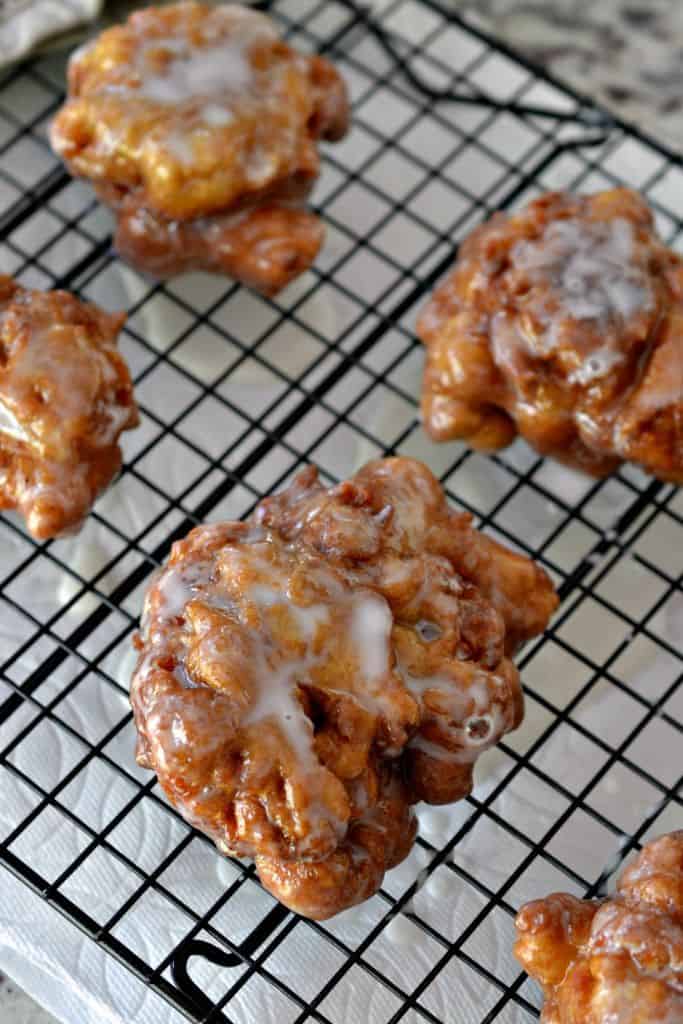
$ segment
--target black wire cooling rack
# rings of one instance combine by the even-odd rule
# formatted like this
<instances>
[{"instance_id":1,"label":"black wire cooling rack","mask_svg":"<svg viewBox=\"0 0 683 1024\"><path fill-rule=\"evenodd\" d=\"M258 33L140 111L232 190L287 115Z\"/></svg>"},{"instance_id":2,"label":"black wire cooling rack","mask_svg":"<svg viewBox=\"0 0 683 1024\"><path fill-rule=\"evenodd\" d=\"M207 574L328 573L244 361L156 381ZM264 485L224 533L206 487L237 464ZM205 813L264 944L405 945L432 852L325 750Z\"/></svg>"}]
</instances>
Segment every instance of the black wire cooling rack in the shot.
<instances>
[{"instance_id":1,"label":"black wire cooling rack","mask_svg":"<svg viewBox=\"0 0 683 1024\"><path fill-rule=\"evenodd\" d=\"M7 73L0 87L0 263L32 287L67 287L104 304L130 308L122 347L136 375L143 425L126 437L123 476L97 506L80 540L35 544L13 516L0 522L0 795L0 863L173 1007L171 1018L197 1021L440 1022L529 1021L538 1016L538 994L511 960L512 916L520 901L559 888L592 895L605 889L624 856L651 835L681 825L683 550L683 501L678 491L627 466L606 482L579 479L534 455L521 441L491 459L424 439L417 418L420 348L412 331L416 309L453 260L458 239L495 209L508 209L551 187L593 190L624 182L640 189L654 208L663 237L675 247L681 243L683 173L679 156L607 116L478 32L437 2L386 0L365 11L345 0L278 0L266 5L295 45L328 53L348 79L355 123L348 141L328 149L315 200L328 225L328 245L315 267L281 297L264 301L225 281L195 277L155 285L123 267L112 253L108 219L85 187L70 180L47 147L44 129L63 98L63 60L43 58ZM474 794L435 826L427 814L413 854L368 904L324 925L303 921L280 907L257 885L252 868L224 860L167 806L151 777L135 767L125 668L144 586L175 540L201 520L242 516L308 460L329 480L341 479L367 458L383 453L418 454L438 473L454 503L473 512L480 525L543 563L558 583L563 604L551 628L520 659L527 697L526 723L494 752ZM194 880L209 873L213 884L199 900ZM396 933L397 920L410 930L408 943ZM421 899L437 881L438 899Z\"/></svg>"}]
</instances>

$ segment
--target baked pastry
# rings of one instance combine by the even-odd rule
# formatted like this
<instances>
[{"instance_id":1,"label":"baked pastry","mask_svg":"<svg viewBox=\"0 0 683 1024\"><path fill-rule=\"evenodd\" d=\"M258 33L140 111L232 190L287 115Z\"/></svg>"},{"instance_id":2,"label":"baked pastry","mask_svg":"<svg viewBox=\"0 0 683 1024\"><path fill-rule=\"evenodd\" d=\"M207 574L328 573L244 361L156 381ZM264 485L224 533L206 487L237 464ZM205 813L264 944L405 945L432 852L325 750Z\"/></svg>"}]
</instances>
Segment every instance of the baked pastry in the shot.
<instances>
[{"instance_id":1,"label":"baked pastry","mask_svg":"<svg viewBox=\"0 0 683 1024\"><path fill-rule=\"evenodd\" d=\"M663 836L647 844L633 863L622 872L614 897L604 900L580 900L567 894L556 894L524 906L516 919L518 935L515 952L526 971L541 984L547 997L541 1018L543 1024L680 1024L683 1020L683 830Z\"/></svg>"},{"instance_id":2,"label":"baked pastry","mask_svg":"<svg viewBox=\"0 0 683 1024\"><path fill-rule=\"evenodd\" d=\"M51 143L73 174L89 179L104 202L114 209L118 224L115 243L122 255L141 270L163 278L192 268L224 273L272 295L310 265L322 243L323 229L317 217L301 208L319 173L318 139L339 140L348 128L348 102L344 81L331 64L323 58L299 54L279 39L273 22L258 11L232 4L214 6L190 2L136 11L124 25L110 28L71 57L68 75L69 98L51 125Z\"/></svg>"},{"instance_id":3,"label":"baked pastry","mask_svg":"<svg viewBox=\"0 0 683 1024\"><path fill-rule=\"evenodd\" d=\"M469 793L476 757L520 722L523 708L518 674L509 657L521 642L543 630L558 600L543 570L473 529L469 516L449 511L441 486L424 465L407 458L371 462L349 481L326 490L312 467L303 470L285 491L262 501L249 522L202 525L174 545L170 559L147 593L138 644L140 653L131 688L140 764L155 771L168 797L191 823L211 836L224 852L254 858L263 884L289 907L312 918L325 918L373 894L386 871L409 852L416 827L410 805L421 799L443 804Z\"/></svg>"},{"instance_id":4,"label":"baked pastry","mask_svg":"<svg viewBox=\"0 0 683 1024\"><path fill-rule=\"evenodd\" d=\"M6 276L0 274L0 508L20 510L33 537L42 540L78 529L98 494L109 484L121 465L119 435L139 422L129 371L115 344L126 315L107 313L62 291L44 292L25 289Z\"/></svg>"},{"instance_id":5,"label":"baked pastry","mask_svg":"<svg viewBox=\"0 0 683 1024\"><path fill-rule=\"evenodd\" d=\"M435 441L462 437L475 448L492 451L508 445L519 431L538 451L596 476L607 474L628 459L664 480L683 481L683 266L681 258L658 240L649 208L637 193L621 188L585 197L556 192L542 196L514 215L497 214L473 232L462 247L454 269L440 285L419 318L417 332L428 349L421 405L426 428Z\"/></svg>"}]
</instances>

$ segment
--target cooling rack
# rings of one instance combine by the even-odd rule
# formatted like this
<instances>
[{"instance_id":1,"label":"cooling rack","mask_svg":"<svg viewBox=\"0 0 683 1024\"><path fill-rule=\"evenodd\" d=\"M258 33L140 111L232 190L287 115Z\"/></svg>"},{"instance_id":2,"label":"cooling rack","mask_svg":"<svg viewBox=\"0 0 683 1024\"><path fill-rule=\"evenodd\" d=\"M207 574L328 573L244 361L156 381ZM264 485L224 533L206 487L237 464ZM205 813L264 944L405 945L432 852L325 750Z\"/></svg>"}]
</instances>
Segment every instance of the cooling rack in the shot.
<instances>
[{"instance_id":1,"label":"cooling rack","mask_svg":"<svg viewBox=\"0 0 683 1024\"><path fill-rule=\"evenodd\" d=\"M328 243L313 270L271 302L221 280L191 275L160 286L131 272L112 253L108 217L85 187L68 179L45 143L45 126L63 98L64 63L51 56L11 71L0 84L0 263L30 286L69 288L108 307L130 311L121 346L135 374L143 426L126 436L124 473L97 505L80 539L36 544L11 515L0 520L0 863L169 1005L170 1020L288 1022L523 1022L538 1017L539 996L510 956L513 912L525 900L557 888L590 895L605 891L624 857L652 835L681 825L683 500L677 490L628 467L602 483L584 479L541 459L521 442L491 458L425 440L416 415L421 353L413 332L416 309L453 259L458 240L493 210L514 208L546 188L564 187L588 191L623 183L639 188L654 208L663 238L680 248L683 178L680 157L592 107L434 2L387 0L364 10L346 0L275 0L266 6L295 45L327 53L346 75L353 101L354 128L347 141L328 149L314 201L328 225ZM452 809L423 810L416 849L370 902L322 925L305 921L281 908L257 885L252 868L222 858L166 805L153 778L133 764L133 730L126 700L131 644L145 584L172 544L198 521L243 516L306 461L317 463L325 480L340 480L369 457L391 453L416 454L436 471L454 504L473 513L479 526L543 563L558 584L563 604L549 631L520 657L527 704L525 724L483 759L474 795Z\"/></svg>"}]
</instances>

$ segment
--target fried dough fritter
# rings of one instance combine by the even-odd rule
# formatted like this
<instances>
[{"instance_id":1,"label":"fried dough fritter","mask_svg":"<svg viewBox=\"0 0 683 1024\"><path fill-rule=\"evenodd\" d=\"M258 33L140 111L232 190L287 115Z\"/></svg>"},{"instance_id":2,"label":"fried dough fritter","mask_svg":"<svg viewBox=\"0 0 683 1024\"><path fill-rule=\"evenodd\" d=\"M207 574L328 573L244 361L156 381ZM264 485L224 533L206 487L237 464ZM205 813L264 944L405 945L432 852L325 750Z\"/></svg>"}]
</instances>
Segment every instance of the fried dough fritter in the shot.
<instances>
[{"instance_id":1,"label":"fried dough fritter","mask_svg":"<svg viewBox=\"0 0 683 1024\"><path fill-rule=\"evenodd\" d=\"M118 440L121 432L137 425L138 415L128 369L115 344L125 315L109 314L62 291L43 292L26 289L0 274L0 508L20 510L34 538L41 540L77 530L100 492L110 483L122 464Z\"/></svg>"},{"instance_id":2,"label":"fried dough fritter","mask_svg":"<svg viewBox=\"0 0 683 1024\"><path fill-rule=\"evenodd\" d=\"M122 255L141 270L163 277L194 268L229 274L271 295L311 264L323 239L322 224L301 206L319 174L318 140L339 140L348 128L348 101L343 79L326 59L297 53L279 38L274 23L262 13L235 4L217 5L188 2L136 11L125 24L108 29L72 56L69 67L69 98L51 126L51 143L73 174L90 180L117 217L116 243Z\"/></svg>"},{"instance_id":3,"label":"fried dough fritter","mask_svg":"<svg viewBox=\"0 0 683 1024\"><path fill-rule=\"evenodd\" d=\"M154 216L143 208L124 202L118 213L115 245L119 255L132 265L140 267L157 278L166 278L196 269L228 275L265 294L275 294L311 265L321 245L324 233L321 221L313 214L304 209L270 206L200 221L170 222Z\"/></svg>"},{"instance_id":4,"label":"fried dough fritter","mask_svg":"<svg viewBox=\"0 0 683 1024\"><path fill-rule=\"evenodd\" d=\"M622 872L614 897L603 900L582 900L560 893L525 905L517 916L516 954L526 971L542 985L547 999L541 1017L543 1024L680 1024L683 1020L683 830L656 839L647 844L633 863Z\"/></svg>"},{"instance_id":5,"label":"fried dough fritter","mask_svg":"<svg viewBox=\"0 0 683 1024\"><path fill-rule=\"evenodd\" d=\"M453 271L443 280L418 320L417 333L428 348L421 403L426 429L436 441L462 437L474 448L491 451L508 445L518 433L540 452L594 475L607 475L623 461L637 462L660 479L683 481L683 263L656 236L652 214L640 195L623 187L586 197L550 192L511 216L499 213L475 230L463 245Z\"/></svg>"},{"instance_id":6,"label":"fried dough fritter","mask_svg":"<svg viewBox=\"0 0 683 1024\"><path fill-rule=\"evenodd\" d=\"M288 906L309 916L324 918L371 895L379 886L385 870L403 858L411 846L415 827L410 805L421 799L440 804L469 794L476 757L520 722L523 708L517 672L509 657L521 641L543 630L558 601L546 574L527 560L473 530L468 516L450 511L441 487L426 467L408 458L371 462L351 480L326 490L312 467L301 472L287 490L261 502L250 522L205 525L174 545L170 560L147 593L131 697L139 739L138 761L155 771L168 797L192 823L210 835L224 851L254 858L263 883Z\"/></svg>"}]
</instances>

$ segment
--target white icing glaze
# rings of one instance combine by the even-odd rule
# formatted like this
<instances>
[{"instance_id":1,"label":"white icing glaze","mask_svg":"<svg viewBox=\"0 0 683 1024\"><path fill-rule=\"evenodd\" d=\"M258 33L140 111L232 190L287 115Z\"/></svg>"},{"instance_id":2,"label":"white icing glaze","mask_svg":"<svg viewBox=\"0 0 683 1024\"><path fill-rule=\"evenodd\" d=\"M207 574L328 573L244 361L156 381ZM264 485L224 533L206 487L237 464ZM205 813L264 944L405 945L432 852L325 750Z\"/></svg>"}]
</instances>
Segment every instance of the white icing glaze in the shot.
<instances>
[{"instance_id":1,"label":"white icing glaze","mask_svg":"<svg viewBox=\"0 0 683 1024\"><path fill-rule=\"evenodd\" d=\"M260 608L268 608L283 605L294 618L301 633L309 642L313 640L319 625L329 622L329 610L324 604L314 604L304 607L288 601L286 594L264 584L254 584L249 591L249 596Z\"/></svg>"},{"instance_id":2,"label":"white icing glaze","mask_svg":"<svg viewBox=\"0 0 683 1024\"><path fill-rule=\"evenodd\" d=\"M59 336L62 329L58 324L50 328L36 329L28 323L20 325L28 330L28 337L20 352L12 360L10 373L5 376L3 387L5 401L11 403L13 399L19 404L39 389L46 403L58 401L60 413L63 419L70 419L83 414L84 398L92 401L97 385L97 356L88 345L85 337L75 339L82 360L75 364L73 359L65 360L61 355Z\"/></svg>"},{"instance_id":3,"label":"white icing glaze","mask_svg":"<svg viewBox=\"0 0 683 1024\"><path fill-rule=\"evenodd\" d=\"M3 375L0 402L0 433L29 444L41 455L48 456L52 422L57 415L68 436L68 423L82 418L96 411L99 415L97 433L90 432L89 440L103 446L113 444L130 417L130 406L117 403L115 395L116 373L108 355L113 347L105 342L95 347L90 340L86 328L57 324L40 328L32 326L29 312L26 317L19 314L11 329L26 332L25 341ZM45 413L37 412L30 419L24 415L23 423L17 414L28 401L34 402L37 393L42 397ZM55 464L53 476L61 475L60 467ZM45 489L45 484L35 486Z\"/></svg>"},{"instance_id":4,"label":"white icing glaze","mask_svg":"<svg viewBox=\"0 0 683 1024\"><path fill-rule=\"evenodd\" d=\"M168 565L159 571L155 589L163 596L163 604L159 616L162 622L181 615L186 605L202 591L206 590L212 582L212 563L207 561L183 562L173 565ZM263 540L265 533L259 526L250 524L239 536L240 542L250 544ZM222 535L224 531L221 523L203 525L202 529L205 540L210 541L213 535ZM149 612L149 598L154 588L150 587L147 593L141 623L143 630L147 627ZM216 605L216 594L206 595L208 603Z\"/></svg>"},{"instance_id":5,"label":"white icing glaze","mask_svg":"<svg viewBox=\"0 0 683 1024\"><path fill-rule=\"evenodd\" d=\"M185 607L195 596L199 588L207 585L210 580L210 563L202 562L198 563L182 564L178 567L170 569L163 573L159 583L159 592L164 596L164 605L163 614L166 619L181 615Z\"/></svg>"},{"instance_id":6,"label":"white icing glaze","mask_svg":"<svg viewBox=\"0 0 683 1024\"><path fill-rule=\"evenodd\" d=\"M592 352L575 371L570 374L568 378L570 383L588 384L607 375L613 367L623 361L623 356L618 352L608 347L603 347Z\"/></svg>"},{"instance_id":7,"label":"white icing glaze","mask_svg":"<svg viewBox=\"0 0 683 1024\"><path fill-rule=\"evenodd\" d=\"M257 187L267 183L276 171L278 158L276 153L256 144L248 153L245 168L246 177L250 184Z\"/></svg>"},{"instance_id":8,"label":"white icing glaze","mask_svg":"<svg viewBox=\"0 0 683 1024\"><path fill-rule=\"evenodd\" d=\"M244 720L244 725L252 725L271 719L275 721L285 735L288 742L304 766L315 763L315 756L313 750L313 726L305 714L297 696L297 681L305 678L310 665L308 660L284 664L274 672L263 655L256 668L257 688L256 695Z\"/></svg>"},{"instance_id":9,"label":"white icing glaze","mask_svg":"<svg viewBox=\"0 0 683 1024\"><path fill-rule=\"evenodd\" d=\"M498 676L489 676L483 672L477 672L466 684L447 676L416 677L409 674L399 664L399 670L408 689L420 701L429 690L438 692L440 706L448 710L450 721L441 725L448 735L448 746L444 746L419 734L411 738L408 745L432 757L451 763L473 763L482 751L496 742L510 725L501 710L500 701L505 701L505 695L501 692L503 680Z\"/></svg>"},{"instance_id":10,"label":"white icing glaze","mask_svg":"<svg viewBox=\"0 0 683 1024\"><path fill-rule=\"evenodd\" d=\"M254 544L248 547L236 527L223 525L226 541L207 546L213 576L208 580L207 565L176 565L164 573L151 592L155 620L181 615L187 600L200 597L210 610L228 609L225 622L195 606L184 635L182 622L159 632L171 640L174 663L184 657L185 636L192 654L187 671L211 685L229 688L245 679L243 704L230 697L236 720L232 730L245 728L230 750L247 765L262 741L276 769L280 751L292 750L297 757L282 757L282 785L322 771L314 746L314 729L324 728L330 698L332 726L336 721L337 700L356 702L379 714L386 711L386 720L361 728L382 757L395 735L397 756L416 725L415 707L403 692L399 702L392 691L403 678L406 688L438 723L440 743L416 736L411 745L445 761L469 764L510 723L501 709L511 703L508 681L500 675L492 678L474 662L446 665L440 674L415 676L395 665L396 652L392 648L393 613L387 600L373 588L384 577L382 553L373 558L379 544L374 532L376 515L367 517L371 525L358 527L360 503L354 491L341 493L346 503L332 501L307 475L293 487L295 495L277 534L268 532L268 525L281 522L271 503L262 506ZM435 589L457 614L457 599L447 588L455 570L449 560L418 554L411 561L419 582L425 581L425 602L431 601ZM291 541L299 523L316 519L315 544L321 536L331 548L336 542L343 558L345 548L338 535L342 534L364 555L329 561L299 540ZM314 796L305 807L312 837L326 825L327 806ZM428 642L441 635L439 624L449 618L431 610L416 626ZM194 533L191 558L205 557L201 532ZM402 581L406 575L390 554L387 576ZM216 663L222 656L233 678L220 683L220 665L211 663L215 652ZM143 640L148 651L154 646L148 622ZM410 517L412 509L402 510L398 501L393 518ZM225 654L225 639L236 648L236 660ZM180 733L170 740L183 746L187 736ZM139 690L141 666L133 686L134 696ZM453 591L461 590L461 583L453 579ZM169 682L160 677L160 689Z\"/></svg>"},{"instance_id":11,"label":"white icing glaze","mask_svg":"<svg viewBox=\"0 0 683 1024\"><path fill-rule=\"evenodd\" d=\"M163 104L174 105L196 96L208 96L230 92L238 93L248 88L252 79L252 73L243 42L230 40L214 48L193 52L189 48L167 64L164 75L144 74L138 87L135 91L138 96Z\"/></svg>"},{"instance_id":12,"label":"white icing glaze","mask_svg":"<svg viewBox=\"0 0 683 1024\"><path fill-rule=\"evenodd\" d=\"M167 134L164 138L163 143L164 149L182 163L189 164L192 162L194 156L192 146L188 138L181 134L175 132Z\"/></svg>"},{"instance_id":13,"label":"white icing glaze","mask_svg":"<svg viewBox=\"0 0 683 1024\"><path fill-rule=\"evenodd\" d=\"M575 319L604 319L615 316L627 319L640 310L650 308L653 298L644 269L635 261L633 229L629 222L621 218L603 222L586 222L576 217L550 222L540 241L521 241L514 247L512 255L515 267L534 273L539 270L551 276L564 314Z\"/></svg>"},{"instance_id":14,"label":"white icing glaze","mask_svg":"<svg viewBox=\"0 0 683 1024\"><path fill-rule=\"evenodd\" d=\"M242 94L252 86L254 75L250 60L250 51L257 43L277 38L275 28L269 20L256 12L246 10L235 5L227 5L220 9L221 19L227 15L233 22L230 35L211 45L195 49L189 40L173 37L155 39L142 49L136 68L140 79L138 87L132 90L138 95L164 105L174 105L196 97L206 97ZM157 54L161 49L173 55L160 74L149 74L147 57L150 52ZM204 41L212 42L210 37Z\"/></svg>"},{"instance_id":15,"label":"white icing glaze","mask_svg":"<svg viewBox=\"0 0 683 1024\"><path fill-rule=\"evenodd\" d=\"M628 886L631 887L636 883L656 875L662 877L667 877L677 881L680 872L658 861L653 864L653 861L641 855L640 857L635 859L627 868L628 874ZM623 888L626 884L622 881L621 884Z\"/></svg>"},{"instance_id":16,"label":"white icing glaze","mask_svg":"<svg viewBox=\"0 0 683 1024\"><path fill-rule=\"evenodd\" d=\"M368 591L362 593L353 603L351 615L351 635L354 646L358 653L361 671L374 688L384 675L389 671L390 641L393 619L389 607L384 598L377 594Z\"/></svg>"},{"instance_id":17,"label":"white icing glaze","mask_svg":"<svg viewBox=\"0 0 683 1024\"><path fill-rule=\"evenodd\" d=\"M98 431L97 436L97 443L104 445L108 445L114 443L118 438L123 428L128 422L130 418L130 407L127 405L119 405L114 402L109 401L106 406L100 410L103 422Z\"/></svg>"},{"instance_id":18,"label":"white icing glaze","mask_svg":"<svg viewBox=\"0 0 683 1024\"><path fill-rule=\"evenodd\" d=\"M510 327L502 313L492 319L492 344L496 362L514 376L521 348L536 356L548 356L562 344L562 331L566 320L594 320L605 328L614 320L626 322L636 314L650 310L654 302L646 265L637 248L631 223L622 218L601 222L570 218L550 222L540 240L518 242L512 250L512 263L517 270L525 271L532 283L550 281L557 303L557 311L549 310L544 300L538 300L532 292L527 301L540 322L545 324L545 332L529 335ZM582 353L583 363L568 377L571 383L587 384L608 374L624 357L608 338L602 347L594 352Z\"/></svg>"},{"instance_id":19,"label":"white icing glaze","mask_svg":"<svg viewBox=\"0 0 683 1024\"><path fill-rule=\"evenodd\" d=\"M646 905L642 912L632 907L626 910L621 902L613 901L599 909L593 921L588 948L615 955L627 953L638 969L646 976L663 978L675 984L676 980L671 974L683 972L683 962L676 953L683 947L683 927L671 917L664 914L657 915L657 942L659 954L666 952L666 961L659 969L645 965L652 952L651 948L654 911Z\"/></svg>"},{"instance_id":20,"label":"white icing glaze","mask_svg":"<svg viewBox=\"0 0 683 1024\"><path fill-rule=\"evenodd\" d=\"M437 675L421 677L414 676L399 666L405 685L418 700L422 698L427 691L432 690L449 695L449 700L452 706L452 712L455 716L464 714L468 706L468 699L465 689L460 687L452 677L444 675Z\"/></svg>"},{"instance_id":21,"label":"white icing glaze","mask_svg":"<svg viewBox=\"0 0 683 1024\"><path fill-rule=\"evenodd\" d=\"M524 352L531 351L534 355L534 350L529 348L521 337L505 311L499 311L492 317L490 325L491 348L494 360L497 366L503 370L517 393L517 398L521 401L522 394L518 384L518 378L520 366Z\"/></svg>"},{"instance_id":22,"label":"white icing glaze","mask_svg":"<svg viewBox=\"0 0 683 1024\"><path fill-rule=\"evenodd\" d=\"M0 433L21 441L29 441L29 435L24 427L9 407L0 400Z\"/></svg>"},{"instance_id":23,"label":"white icing glaze","mask_svg":"<svg viewBox=\"0 0 683 1024\"><path fill-rule=\"evenodd\" d=\"M388 702L383 690L390 663L390 640L393 621L389 606L381 596L371 591L346 589L336 575L318 566L314 571L316 588L321 600L307 605L293 601L288 593L288 576L268 559L267 536L261 527L255 526L240 535L240 542L251 541L258 546L245 551L243 544L224 548L220 562L220 573L236 578L246 573L258 573L258 581L251 583L246 592L247 608L256 610L261 620L260 628L252 633L253 642L250 669L254 685L249 707L243 720L245 727L272 720L278 724L303 767L312 767L318 763L313 748L313 727L300 702L298 688L310 680L312 671L330 656L329 646L317 640L319 626L329 622L332 608L340 615L338 629L349 632L346 647L357 655L360 679L355 691L356 698L376 714ZM230 603L211 575L215 567L214 561L181 562L162 571L154 591L163 598L156 617L160 625L182 614L188 602L199 597L209 606L228 610L233 618L247 613ZM278 608L285 610L306 648L302 656L288 657L273 641L268 617ZM150 607L147 601L143 618L143 630L147 631L148 655L137 672L143 675L151 670L156 660L154 637L150 635ZM179 664L174 672L183 685L192 685ZM163 628L156 636L163 643Z\"/></svg>"},{"instance_id":24,"label":"white icing glaze","mask_svg":"<svg viewBox=\"0 0 683 1024\"><path fill-rule=\"evenodd\" d=\"M203 107L200 112L202 120L206 123L213 126L221 126L226 125L234 121L234 115L227 107L212 103Z\"/></svg>"}]
</instances>

